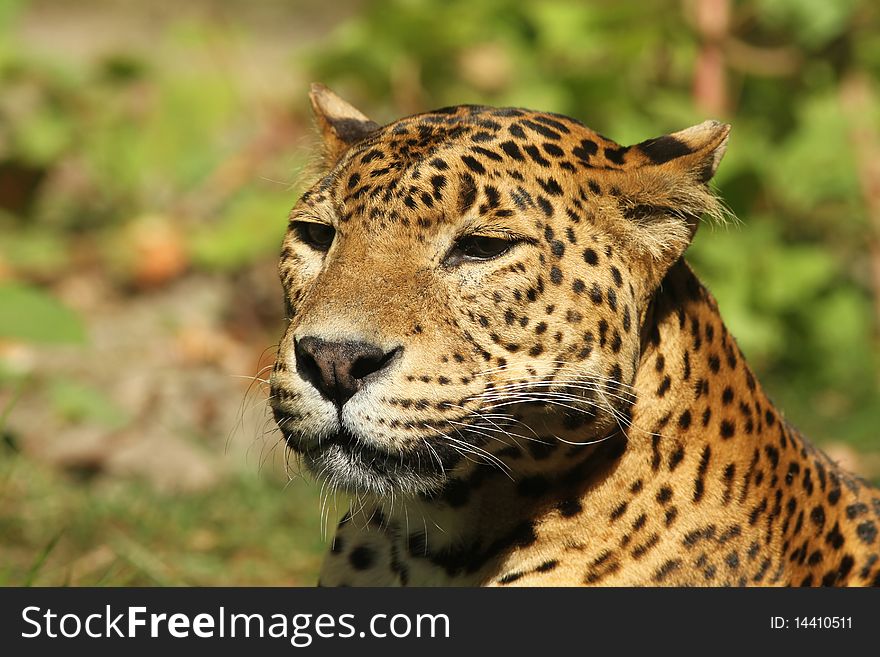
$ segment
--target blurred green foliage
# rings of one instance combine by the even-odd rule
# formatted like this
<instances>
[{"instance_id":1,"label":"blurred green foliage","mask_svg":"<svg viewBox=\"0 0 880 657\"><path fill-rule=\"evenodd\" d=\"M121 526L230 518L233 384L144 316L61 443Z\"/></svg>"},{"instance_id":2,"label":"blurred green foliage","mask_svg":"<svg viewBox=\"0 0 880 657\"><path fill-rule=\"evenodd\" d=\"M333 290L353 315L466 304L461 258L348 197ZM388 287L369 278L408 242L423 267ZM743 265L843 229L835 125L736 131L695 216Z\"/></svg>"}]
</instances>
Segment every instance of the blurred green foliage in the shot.
<instances>
[{"instance_id":1,"label":"blurred green foliage","mask_svg":"<svg viewBox=\"0 0 880 657\"><path fill-rule=\"evenodd\" d=\"M768 389L796 423L819 439L842 439L875 448L880 415L877 291L871 289L871 227L860 179L854 116L864 124L880 126L876 80L880 78L880 5L873 0L745 0L727 3L731 13L722 37L708 35L695 16L701 0L624 2L553 0L527 3L515 0L372 0L356 4L356 10L327 8L344 14L329 35L295 51L273 76L303 81L297 95L281 95L270 109L219 62L262 38L228 24L180 20L148 50L116 50L89 62L67 60L62 52L36 52L16 34L17 19L26 2L4 2L0 13L0 174L16 183L0 191L0 261L25 280L50 283L72 266L73 245L88 237L108 264L126 253L126 228L145 215L159 214L181 231L189 268L235 272L275 255L294 194L289 185L308 152L287 134L307 126L305 82L310 78L329 84L380 121L441 105L469 102L526 106L569 114L623 143L631 143L708 119L694 82L697 62L708 41L718 42L727 99L715 116L733 123L732 143L715 183L741 223L701 229L689 256L718 298L728 323ZM848 82L866 79L873 100L852 111L845 101ZM254 150L270 167L236 169L236 159ZM289 3L289 20L295 25L301 3ZM280 116L280 133L260 133ZM276 170L282 185L265 180L266 170Z\"/></svg>"},{"instance_id":2,"label":"blurred green foliage","mask_svg":"<svg viewBox=\"0 0 880 657\"><path fill-rule=\"evenodd\" d=\"M0 314L0 338L13 339L44 343L82 343L85 338L85 330L79 318L50 295L41 289L14 284L0 284L0 307L7 311Z\"/></svg>"},{"instance_id":3,"label":"blurred green foliage","mask_svg":"<svg viewBox=\"0 0 880 657\"><path fill-rule=\"evenodd\" d=\"M149 54L136 50L107 52L93 59L65 58L64 53L33 50L15 31L28 2L4 0L0 23L0 176L7 178L0 192L0 257L23 275L50 280L69 268L70 241L86 233L96 248L110 251L132 246L116 239L144 214L161 213L181 231L200 268L234 270L277 250L285 225L283 218L293 201L289 188L298 153L280 153L266 147L261 170L252 172L244 161L240 180L236 176L239 157L266 135L270 117L262 115L261 99L248 91L214 56L215 50L236 47L235 39L222 26L181 20L165 33ZM277 170L287 173L284 183L271 183L259 176ZM113 260L113 253L103 253L103 259Z\"/></svg>"}]
</instances>

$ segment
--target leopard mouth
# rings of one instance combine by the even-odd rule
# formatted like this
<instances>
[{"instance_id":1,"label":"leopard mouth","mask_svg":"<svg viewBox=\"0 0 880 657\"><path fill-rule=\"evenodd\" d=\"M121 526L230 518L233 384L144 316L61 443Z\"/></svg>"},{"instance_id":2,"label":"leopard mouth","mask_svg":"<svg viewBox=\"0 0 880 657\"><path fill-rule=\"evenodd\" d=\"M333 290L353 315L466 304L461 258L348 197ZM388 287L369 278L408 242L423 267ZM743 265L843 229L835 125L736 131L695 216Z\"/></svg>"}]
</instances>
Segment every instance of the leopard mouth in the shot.
<instances>
[{"instance_id":1,"label":"leopard mouth","mask_svg":"<svg viewBox=\"0 0 880 657\"><path fill-rule=\"evenodd\" d=\"M387 450L379 447L343 429L306 446L294 436L286 434L286 441L291 450L301 455L304 464L310 472L333 487L355 494L373 494L381 496L396 494L429 495L441 489L446 480L446 474L461 458L460 453L436 444L430 446L426 443L405 449Z\"/></svg>"}]
</instances>

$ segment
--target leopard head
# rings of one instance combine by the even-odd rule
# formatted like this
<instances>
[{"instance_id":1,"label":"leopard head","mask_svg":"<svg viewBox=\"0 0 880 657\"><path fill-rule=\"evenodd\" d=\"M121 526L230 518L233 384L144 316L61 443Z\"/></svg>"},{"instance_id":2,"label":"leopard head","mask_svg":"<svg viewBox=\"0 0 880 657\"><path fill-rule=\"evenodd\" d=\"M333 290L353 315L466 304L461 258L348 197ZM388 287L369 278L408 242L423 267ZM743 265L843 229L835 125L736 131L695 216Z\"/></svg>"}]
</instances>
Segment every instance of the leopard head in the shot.
<instances>
[{"instance_id":1,"label":"leopard head","mask_svg":"<svg viewBox=\"0 0 880 657\"><path fill-rule=\"evenodd\" d=\"M668 268L682 256L703 214L719 215L719 204L707 186L725 150L729 126L712 121L625 148L568 117L522 109L457 106L408 117L382 127L322 86L314 85L310 97L324 143L324 172L292 209L279 267L289 318L271 378L271 406L288 445L318 477L357 493L434 495L452 478L486 465L517 472L558 467L569 451L582 449L625 426L642 345L641 327L653 294Z\"/></svg>"}]
</instances>

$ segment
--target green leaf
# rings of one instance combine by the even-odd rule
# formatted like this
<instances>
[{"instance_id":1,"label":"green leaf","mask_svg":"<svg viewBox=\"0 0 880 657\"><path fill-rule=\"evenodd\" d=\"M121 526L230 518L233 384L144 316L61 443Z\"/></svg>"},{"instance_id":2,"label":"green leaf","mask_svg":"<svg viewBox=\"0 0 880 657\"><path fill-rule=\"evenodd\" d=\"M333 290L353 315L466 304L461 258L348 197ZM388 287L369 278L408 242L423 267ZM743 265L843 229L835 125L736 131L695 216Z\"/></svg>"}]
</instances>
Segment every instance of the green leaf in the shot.
<instances>
[{"instance_id":1,"label":"green leaf","mask_svg":"<svg viewBox=\"0 0 880 657\"><path fill-rule=\"evenodd\" d=\"M844 31L858 4L857 0L758 0L758 9L764 21L778 27L787 27L805 45L816 47L827 43Z\"/></svg>"},{"instance_id":2,"label":"green leaf","mask_svg":"<svg viewBox=\"0 0 880 657\"><path fill-rule=\"evenodd\" d=\"M60 344L67 343L84 343L86 336L85 329L78 315L45 291L38 288L14 283L0 285L0 337L21 340L27 342Z\"/></svg>"},{"instance_id":3,"label":"green leaf","mask_svg":"<svg viewBox=\"0 0 880 657\"><path fill-rule=\"evenodd\" d=\"M21 12L24 4L23 0L0 0L0 37L7 30L13 27L16 20Z\"/></svg>"},{"instance_id":4,"label":"green leaf","mask_svg":"<svg viewBox=\"0 0 880 657\"><path fill-rule=\"evenodd\" d=\"M191 246L195 263L207 269L234 270L258 259L278 252L287 226L285 218L295 199L294 194L252 191L244 193L232 203L225 213L213 225L200 227L191 237Z\"/></svg>"},{"instance_id":5,"label":"green leaf","mask_svg":"<svg viewBox=\"0 0 880 657\"><path fill-rule=\"evenodd\" d=\"M25 229L0 231L0 258L11 265L13 270L22 274L26 277L50 278L62 275L71 264L63 234L38 227Z\"/></svg>"},{"instance_id":6,"label":"green leaf","mask_svg":"<svg viewBox=\"0 0 880 657\"><path fill-rule=\"evenodd\" d=\"M58 379L54 382L49 391L52 407L61 415L71 421L78 422L91 422L110 428L118 428L126 424L129 418L126 413L122 410L101 391L93 387L76 382Z\"/></svg>"},{"instance_id":7,"label":"green leaf","mask_svg":"<svg viewBox=\"0 0 880 657\"><path fill-rule=\"evenodd\" d=\"M765 277L759 289L760 297L770 308L780 308L795 307L812 301L821 289L830 285L836 272L835 262L827 252L818 247L810 245L790 245L786 248L778 250L773 260L766 261Z\"/></svg>"},{"instance_id":8,"label":"green leaf","mask_svg":"<svg viewBox=\"0 0 880 657\"><path fill-rule=\"evenodd\" d=\"M836 92L815 96L805 99L797 112L798 127L780 147L770 161L774 162L767 172L775 193L803 212L809 212L822 203L856 198L860 195L854 148L849 133L852 127L843 112Z\"/></svg>"},{"instance_id":9,"label":"green leaf","mask_svg":"<svg viewBox=\"0 0 880 657\"><path fill-rule=\"evenodd\" d=\"M56 161L73 140L75 127L70 117L49 107L43 106L30 113L16 128L17 151L27 163L37 165L46 165Z\"/></svg>"}]
</instances>

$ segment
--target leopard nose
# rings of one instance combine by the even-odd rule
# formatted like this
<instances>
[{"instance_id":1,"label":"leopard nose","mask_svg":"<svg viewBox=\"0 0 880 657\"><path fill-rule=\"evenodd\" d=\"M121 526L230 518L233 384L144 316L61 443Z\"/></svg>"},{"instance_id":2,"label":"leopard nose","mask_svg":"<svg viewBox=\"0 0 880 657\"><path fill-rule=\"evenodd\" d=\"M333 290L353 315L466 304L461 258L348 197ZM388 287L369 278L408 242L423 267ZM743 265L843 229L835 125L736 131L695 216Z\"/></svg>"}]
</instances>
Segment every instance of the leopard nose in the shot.
<instances>
[{"instance_id":1,"label":"leopard nose","mask_svg":"<svg viewBox=\"0 0 880 657\"><path fill-rule=\"evenodd\" d=\"M327 341L311 335L297 339L295 343L296 367L300 377L315 387L324 397L333 402L340 408L360 389L368 382L380 377L404 349L400 346L387 351L376 345L363 342L339 342Z\"/></svg>"}]
</instances>

